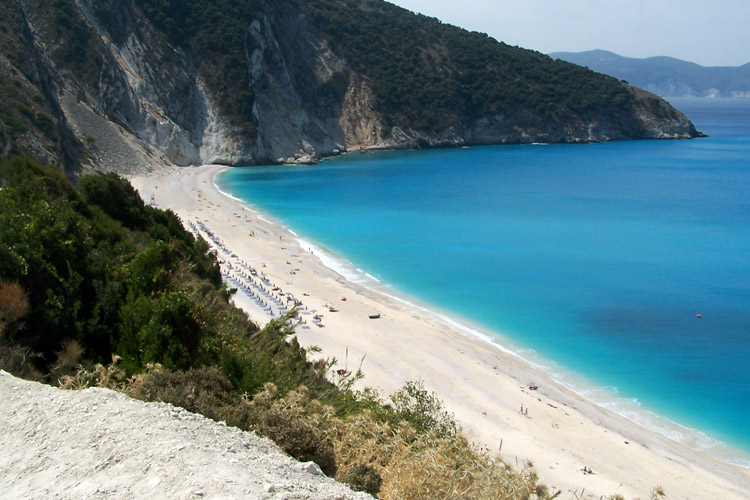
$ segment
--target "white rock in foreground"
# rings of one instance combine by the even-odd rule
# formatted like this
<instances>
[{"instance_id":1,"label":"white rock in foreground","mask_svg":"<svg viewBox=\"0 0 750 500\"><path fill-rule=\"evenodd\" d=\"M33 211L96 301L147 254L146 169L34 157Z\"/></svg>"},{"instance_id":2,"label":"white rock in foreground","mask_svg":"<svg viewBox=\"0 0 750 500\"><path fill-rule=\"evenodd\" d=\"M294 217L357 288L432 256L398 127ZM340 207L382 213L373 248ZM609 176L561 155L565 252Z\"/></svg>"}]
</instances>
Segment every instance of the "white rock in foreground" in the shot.
<instances>
[{"instance_id":1,"label":"white rock in foreground","mask_svg":"<svg viewBox=\"0 0 750 500\"><path fill-rule=\"evenodd\" d=\"M270 440L232 428L165 403L144 403L110 390L94 388L81 391L66 391L38 383L23 381L0 370L0 483L5 499L34 498L78 499L83 498L158 498L341 499L359 499L372 498L315 472L316 467L300 463L283 454Z\"/></svg>"}]
</instances>

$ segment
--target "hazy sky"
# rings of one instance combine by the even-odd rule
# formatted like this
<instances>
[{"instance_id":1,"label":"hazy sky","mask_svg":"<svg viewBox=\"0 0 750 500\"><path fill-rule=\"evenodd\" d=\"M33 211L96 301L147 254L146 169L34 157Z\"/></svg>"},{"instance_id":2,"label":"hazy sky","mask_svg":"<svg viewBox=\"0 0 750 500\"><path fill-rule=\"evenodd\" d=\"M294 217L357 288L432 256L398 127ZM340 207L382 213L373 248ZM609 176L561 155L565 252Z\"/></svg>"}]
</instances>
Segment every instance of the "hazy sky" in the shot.
<instances>
[{"instance_id":1,"label":"hazy sky","mask_svg":"<svg viewBox=\"0 0 750 500\"><path fill-rule=\"evenodd\" d=\"M609 50L624 56L641 58L666 55L708 66L737 66L750 62L750 0L479 0L388 0L392 3L466 29L483 32L506 43L543 52L566 51L576 52L595 49Z\"/></svg>"}]
</instances>

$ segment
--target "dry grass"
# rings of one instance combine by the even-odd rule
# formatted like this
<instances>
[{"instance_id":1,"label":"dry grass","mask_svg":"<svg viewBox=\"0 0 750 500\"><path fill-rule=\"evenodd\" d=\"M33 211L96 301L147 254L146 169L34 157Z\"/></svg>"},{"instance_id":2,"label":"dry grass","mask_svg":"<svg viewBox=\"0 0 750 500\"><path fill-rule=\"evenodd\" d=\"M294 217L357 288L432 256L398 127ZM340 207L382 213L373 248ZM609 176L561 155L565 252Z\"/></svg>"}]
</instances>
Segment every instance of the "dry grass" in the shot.
<instances>
[{"instance_id":1,"label":"dry grass","mask_svg":"<svg viewBox=\"0 0 750 500\"><path fill-rule=\"evenodd\" d=\"M23 378L34 380L41 379L43 375L34 367L33 360L41 358L39 354L32 351L31 349L12 342L6 342L5 334L23 324L19 323L29 312L30 308L27 294L18 283L6 280L0 280L0 343L0 368Z\"/></svg>"},{"instance_id":2,"label":"dry grass","mask_svg":"<svg viewBox=\"0 0 750 500\"><path fill-rule=\"evenodd\" d=\"M439 436L434 432L420 432L410 422L400 421L395 423L378 418L372 411L367 410L342 418L337 416L332 407L310 399L307 390L303 388L289 392L284 398L277 398L274 387L270 384L250 403L254 413L261 412L260 420L269 419L286 425L285 435L304 435L306 430L316 435L319 442L333 445L335 468L335 478L356 488L378 494L379 498L404 500L429 498L434 499L549 499L548 488L539 484L537 476L530 464L525 464L519 473L500 459L471 445L462 434Z\"/></svg>"},{"instance_id":3,"label":"dry grass","mask_svg":"<svg viewBox=\"0 0 750 500\"><path fill-rule=\"evenodd\" d=\"M328 474L356 489L367 491L384 500L461 499L549 500L560 497L561 491L551 493L540 481L530 461L513 467L488 451L474 446L457 430L455 434L421 430L407 419L393 419L394 409L368 392L358 394L367 399L370 408L340 416L333 407L313 398L305 387L290 391L282 397L273 384L268 383L253 397L238 395L225 376L216 368L205 367L182 371L169 371L158 365L149 365L145 372L128 378L114 357L111 366L96 365L91 371L81 368L74 374L61 377L60 384L62 388L75 389L96 386L119 390L139 399L168 402L246 430L253 430L272 439L285 451L299 460L316 462ZM445 413L427 394L412 390L417 400L430 402L428 413L439 416L435 429L443 430ZM661 486L651 489L649 500L657 500L666 496ZM73 356L79 350L70 344L64 356ZM582 491L572 493L572 498L586 498ZM607 497L611 500L625 500L621 495Z\"/></svg>"},{"instance_id":4,"label":"dry grass","mask_svg":"<svg viewBox=\"0 0 750 500\"><path fill-rule=\"evenodd\" d=\"M408 423L394 427L377 421L368 412L345 419L334 431L338 434L334 440L338 468L337 479L346 480L349 472L365 465L374 468L382 478L378 497L384 499L484 499L491 498L514 499L548 498L547 488L538 484L536 474L529 465L518 473L502 460L474 447L461 434L448 438L437 437L434 433L420 434Z\"/></svg>"},{"instance_id":5,"label":"dry grass","mask_svg":"<svg viewBox=\"0 0 750 500\"><path fill-rule=\"evenodd\" d=\"M550 498L546 488L538 484L536 474L528 463L518 473L502 460L472 446L461 434L441 436L432 431L421 431L405 420L384 419L371 410L365 410L340 418L332 407L312 398L305 386L280 397L274 384L267 384L252 398L236 395L223 375L214 368L202 368L181 372L168 371L157 365L150 366L146 372L129 378L114 363L107 367L96 365L93 370L79 369L77 374L60 378L61 387L76 389L91 386L107 387L122 391L139 399L165 401L245 429L251 429L271 438L286 452L298 459L315 461L328 474L359 489L378 495L383 499L520 499Z\"/></svg>"},{"instance_id":6,"label":"dry grass","mask_svg":"<svg viewBox=\"0 0 750 500\"><path fill-rule=\"evenodd\" d=\"M18 283L5 280L0 280L0 337L1 339L7 327L21 319L28 314L29 308L28 298L24 290Z\"/></svg>"},{"instance_id":7,"label":"dry grass","mask_svg":"<svg viewBox=\"0 0 750 500\"><path fill-rule=\"evenodd\" d=\"M58 380L67 375L74 376L78 370L77 368L82 357L85 352L85 348L76 339L67 339L62 342L61 350L57 353L57 359L50 369L50 380Z\"/></svg>"},{"instance_id":8,"label":"dry grass","mask_svg":"<svg viewBox=\"0 0 750 500\"><path fill-rule=\"evenodd\" d=\"M85 349L76 339L70 339L63 341L61 351L56 354L58 354L57 361L57 366L62 367L71 367L75 366L79 363L81 356L85 353Z\"/></svg>"},{"instance_id":9,"label":"dry grass","mask_svg":"<svg viewBox=\"0 0 750 500\"><path fill-rule=\"evenodd\" d=\"M97 365L91 370L80 368L75 374L62 376L58 382L62 388L79 389L91 386L107 387L125 392L139 399L165 401L245 429L251 429L271 438L284 450L297 459L315 461L328 474L359 489L378 494L382 499L461 498L499 498L518 499L547 498L545 489L537 486L535 473L528 468L519 475L503 462L473 448L463 436L437 437L434 432L420 433L408 422L386 423L367 410L342 418L338 417L332 407L311 398L305 386L289 392L283 397L279 397L275 385L268 384L252 398L235 395L225 377L215 368L203 368L180 372L168 371L154 364L145 372L128 379L115 358L110 366ZM72 359L79 350L71 343L61 353L60 358Z\"/></svg>"},{"instance_id":10,"label":"dry grass","mask_svg":"<svg viewBox=\"0 0 750 500\"><path fill-rule=\"evenodd\" d=\"M0 344L0 369L4 370L17 376L29 380L43 380L43 374L35 368L33 361L39 359L40 355L31 351L31 349L15 344Z\"/></svg>"},{"instance_id":11,"label":"dry grass","mask_svg":"<svg viewBox=\"0 0 750 500\"><path fill-rule=\"evenodd\" d=\"M551 495L547 487L539 483L537 475L529 461L514 468L485 449L477 449L459 431L454 435L440 435L432 430L422 431L408 421L383 418L382 406L338 416L333 407L312 398L304 386L281 397L273 384L267 384L252 398L234 393L227 379L216 368L202 368L181 372L171 372L157 365L150 366L147 372L129 378L114 364L107 367L98 364L93 370L79 370L75 375L61 378L61 387L80 388L93 385L116 389L141 399L166 401L244 429L251 429L271 438L284 450L297 459L315 461L327 473L357 489L370 492L385 500L450 499L489 499L528 500L557 498L560 492ZM658 488L652 492L652 499L659 498L664 493Z\"/></svg>"},{"instance_id":12,"label":"dry grass","mask_svg":"<svg viewBox=\"0 0 750 500\"><path fill-rule=\"evenodd\" d=\"M107 366L101 364L97 364L91 369L87 369L81 366L71 375L63 375L57 381L59 386L64 389L77 390L84 389L90 387L102 387L125 392L127 388L133 381L128 379L126 373L118 367L119 357L113 354L111 364Z\"/></svg>"},{"instance_id":13,"label":"dry grass","mask_svg":"<svg viewBox=\"0 0 750 500\"><path fill-rule=\"evenodd\" d=\"M310 399L308 390L303 387L288 393L284 398L277 398L276 387L270 383L265 385L263 390L254 396L252 400L246 400L248 409L248 427L272 439L286 452L300 460L316 462L327 475L334 476L337 470L337 464L334 445L325 429L335 425L335 419L331 408Z\"/></svg>"}]
</instances>

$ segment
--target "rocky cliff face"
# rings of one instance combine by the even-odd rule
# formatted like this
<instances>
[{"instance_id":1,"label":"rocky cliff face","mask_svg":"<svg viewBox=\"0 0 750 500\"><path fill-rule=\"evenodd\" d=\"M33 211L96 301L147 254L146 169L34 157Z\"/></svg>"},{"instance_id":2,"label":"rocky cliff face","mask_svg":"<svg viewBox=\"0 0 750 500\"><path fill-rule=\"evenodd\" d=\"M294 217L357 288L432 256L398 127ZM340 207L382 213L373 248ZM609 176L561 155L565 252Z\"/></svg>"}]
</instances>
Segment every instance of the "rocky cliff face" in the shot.
<instances>
[{"instance_id":1,"label":"rocky cliff face","mask_svg":"<svg viewBox=\"0 0 750 500\"><path fill-rule=\"evenodd\" d=\"M229 120L199 70L201 62L188 48L170 44L166 35L154 27L131 0L9 0L9 7L18 15L17 38L25 43L27 56L35 60L33 75L26 77L26 93L41 95L39 109L50 116L57 134L42 145L12 138L6 122L0 129L0 145L4 154L21 151L42 152L48 162L68 158L67 163L90 163L124 173L148 170L159 164L192 165L206 163L241 165L271 162L304 163L339 152L383 148L406 148L518 142L571 142L613 140L635 137L692 137L697 134L691 123L677 112L657 117L648 106L618 122L606 116L592 116L572 127L548 120L528 110L499 114L430 133L390 123L375 109L376 96L367 78L353 70L346 60L334 50L315 23L290 2L265 2L245 30L245 63L254 95L252 111L256 130L247 130ZM17 62L4 51L0 70L5 74L22 73Z\"/></svg>"}]
</instances>

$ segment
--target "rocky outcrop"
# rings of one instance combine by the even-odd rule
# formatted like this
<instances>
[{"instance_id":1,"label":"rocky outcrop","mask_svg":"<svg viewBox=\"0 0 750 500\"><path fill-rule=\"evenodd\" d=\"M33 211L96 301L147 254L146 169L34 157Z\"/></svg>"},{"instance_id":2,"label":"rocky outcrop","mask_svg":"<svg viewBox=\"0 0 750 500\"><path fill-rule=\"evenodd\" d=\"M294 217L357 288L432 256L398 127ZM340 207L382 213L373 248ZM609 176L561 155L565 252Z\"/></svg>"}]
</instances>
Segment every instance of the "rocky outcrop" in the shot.
<instances>
[{"instance_id":1,"label":"rocky outcrop","mask_svg":"<svg viewBox=\"0 0 750 500\"><path fill-rule=\"evenodd\" d=\"M358 492L325 476L315 462L300 463L287 456L270 440L164 403L146 403L106 389L93 388L77 391L68 391L18 379L0 370L0 423L0 444L3 450L0 462L4 498L70 499L91 498L123 499L142 498L176 499L193 498L213 498L355 500L373 499L370 495Z\"/></svg>"},{"instance_id":2,"label":"rocky outcrop","mask_svg":"<svg viewBox=\"0 0 750 500\"><path fill-rule=\"evenodd\" d=\"M255 115L258 122L258 157L280 162L305 161L346 149L346 139L337 119L341 107L337 96L345 92L349 71L344 62L328 48L309 20L287 5L280 3L272 6L267 13L251 24L249 32L259 47L250 56L250 69L256 96Z\"/></svg>"},{"instance_id":3,"label":"rocky outcrop","mask_svg":"<svg viewBox=\"0 0 750 500\"><path fill-rule=\"evenodd\" d=\"M111 77L101 80L97 88L88 88L81 82L65 79L66 87L86 88L87 96L84 103L100 114L124 125L133 136L163 154L172 164L185 165L199 163L203 131L207 124L208 108L205 97L196 84L196 73L188 57L168 45L162 36L141 19L131 2L114 0L95 1L91 0L79 0L78 4L90 27L102 42L99 49L103 55L102 71Z\"/></svg>"},{"instance_id":4,"label":"rocky outcrop","mask_svg":"<svg viewBox=\"0 0 750 500\"><path fill-rule=\"evenodd\" d=\"M377 111L377 98L367 77L357 72L332 46L322 30L292 2L263 2L245 29L245 62L254 98L252 105L252 131L229 119L201 72L201 61L187 47L171 45L165 33L154 28L132 0L63 0L54 4L48 0L10 0L22 16L43 84L37 84L57 127L57 144L37 147L54 161L54 155L78 158L79 162L126 173L150 170L161 164L188 165L207 163L242 165L262 163L309 163L328 155L369 149L438 147L477 144L546 142L587 142L649 137L656 138L691 137L698 135L689 120L675 111L655 113L649 104L627 117L589 116L584 120L558 122L523 108L448 126L443 130L425 132L394 122ZM0 128L0 145L9 152L11 140ZM57 10L62 9L66 22L61 24ZM68 49L79 46L85 57Z\"/></svg>"}]
</instances>

